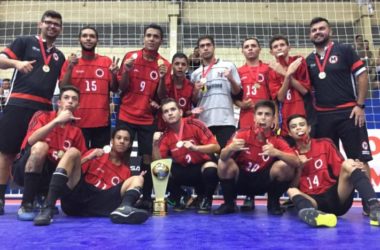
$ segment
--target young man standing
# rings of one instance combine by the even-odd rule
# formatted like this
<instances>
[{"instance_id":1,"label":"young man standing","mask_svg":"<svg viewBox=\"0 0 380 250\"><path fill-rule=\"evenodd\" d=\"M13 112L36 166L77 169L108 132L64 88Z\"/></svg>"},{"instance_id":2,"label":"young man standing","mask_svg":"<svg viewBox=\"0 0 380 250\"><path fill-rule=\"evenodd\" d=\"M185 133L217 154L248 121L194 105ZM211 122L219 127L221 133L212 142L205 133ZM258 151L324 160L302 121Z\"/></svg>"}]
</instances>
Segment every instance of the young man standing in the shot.
<instances>
[{"instance_id":1,"label":"young man standing","mask_svg":"<svg viewBox=\"0 0 380 250\"><path fill-rule=\"evenodd\" d=\"M39 36L30 36L20 37L16 39L6 48L0 53L0 68L5 69L14 68L15 72L12 81L12 92L10 93L8 102L0 119L0 214L4 214L4 198L11 167L17 153L19 153L21 144L26 134L29 122L36 111L41 110L51 110L52 106L51 101L60 71L65 59L64 55L55 47L54 42L61 32L62 28L62 17L60 13L52 10L47 10L42 16L41 21L37 24L40 31Z\"/></svg>"},{"instance_id":2,"label":"young man standing","mask_svg":"<svg viewBox=\"0 0 380 250\"><path fill-rule=\"evenodd\" d=\"M98 41L98 33L96 29L91 27L83 27L79 33L79 42L81 46L81 57L75 54L71 54L64 64L62 68L60 80L60 86L71 84L77 87L81 93L81 101L80 106L77 110L75 115L81 118L76 125L81 128L86 140L86 144L88 148L101 148L105 145L108 145L110 141L110 114L109 95L110 91L117 91L118 87L116 74L118 70L117 61L112 61L109 57L96 54L95 51Z\"/></svg>"}]
</instances>

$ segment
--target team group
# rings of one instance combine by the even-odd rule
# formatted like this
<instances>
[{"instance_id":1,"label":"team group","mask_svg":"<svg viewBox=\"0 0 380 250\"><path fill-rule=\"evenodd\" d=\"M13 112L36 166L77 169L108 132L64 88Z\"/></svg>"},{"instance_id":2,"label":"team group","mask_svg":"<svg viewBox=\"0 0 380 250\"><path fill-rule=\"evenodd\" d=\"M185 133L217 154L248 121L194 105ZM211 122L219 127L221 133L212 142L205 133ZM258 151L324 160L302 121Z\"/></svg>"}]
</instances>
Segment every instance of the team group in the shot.
<instances>
[{"instance_id":1,"label":"team group","mask_svg":"<svg viewBox=\"0 0 380 250\"><path fill-rule=\"evenodd\" d=\"M246 63L238 69L230 62L216 58L214 37L207 35L199 37L197 43L200 59L198 63L179 52L173 56L171 63L157 53L165 35L160 25L150 24L144 28L143 49L126 53L119 69L119 60L95 53L99 33L92 27L83 27L78 35L82 55L73 53L67 58L53 45L62 30L62 17L58 12L50 10L44 13L38 25L39 35L16 38L0 55L0 69L14 68L11 90L0 123L0 213L4 214L5 193L9 178L24 188L22 202L17 214L18 220L33 221L35 225L49 225L56 211L56 201L60 198L62 210L68 215L81 216L109 216L114 223L140 224L146 221L152 208L152 181L150 162L163 158L173 158L168 187L169 199L177 212L189 208L189 196L182 186L193 186L197 197L192 203L198 213L220 215L237 212L236 197L241 194L247 197L241 210L253 210L255 195L268 193L267 208L269 214L280 215L285 211L278 199L286 191L301 220L312 226L336 226L338 216L345 214L352 206L354 189L358 190L363 202L363 214L368 215L371 225L380 225L380 206L369 178L368 162L372 159L365 122L365 102L368 86L368 77L365 66L352 48L332 40L330 23L320 16L310 22L310 38L316 49L306 58L289 55L290 46L286 36L276 35L270 39L269 48L276 61L266 64L259 59L261 45L256 37L244 39L241 47ZM121 91L121 100L116 128L110 133L110 117L109 92ZM141 174L132 176L128 163L135 136L138 140L138 152L141 157ZM219 182L222 188L224 203L212 211L212 198ZM51 100L58 79L60 88L58 111L51 111ZM234 105L240 107L239 130L235 128ZM337 148L340 138L348 159L344 159ZM186 77L190 65L193 70L190 80ZM111 142L110 152L101 148Z\"/></svg>"}]
</instances>

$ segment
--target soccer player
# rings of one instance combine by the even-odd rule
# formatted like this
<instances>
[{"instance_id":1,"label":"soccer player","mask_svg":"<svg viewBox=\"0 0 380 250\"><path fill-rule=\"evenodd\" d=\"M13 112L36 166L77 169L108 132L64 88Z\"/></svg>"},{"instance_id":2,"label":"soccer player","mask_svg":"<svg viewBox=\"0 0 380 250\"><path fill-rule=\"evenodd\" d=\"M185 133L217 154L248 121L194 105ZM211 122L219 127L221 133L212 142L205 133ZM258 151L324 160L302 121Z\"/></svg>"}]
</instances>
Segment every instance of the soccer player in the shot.
<instances>
[{"instance_id":1,"label":"soccer player","mask_svg":"<svg viewBox=\"0 0 380 250\"><path fill-rule=\"evenodd\" d=\"M75 120L79 119L72 114L79 105L79 91L75 86L65 85L61 90L58 103L59 109L57 112L53 111L40 111L35 113L30 122L26 137L23 142L20 156L15 162L12 169L14 180L17 184L24 187L22 202L18 212L18 220L33 220L35 215L33 205L35 197L38 192L44 192L59 161L70 147L74 147L83 152L87 151L81 130L73 124Z\"/></svg>"},{"instance_id":2,"label":"soccer player","mask_svg":"<svg viewBox=\"0 0 380 250\"><path fill-rule=\"evenodd\" d=\"M220 146L223 148L227 141L236 129L235 124L233 103L233 99L241 99L243 92L236 66L230 62L225 61L215 58L215 46L214 37L207 35L199 37L197 43L202 61L202 65L192 73L191 80L193 82L195 91L195 98L194 103L197 103L197 106L202 108L205 110L199 114L199 119L204 122L216 137Z\"/></svg>"},{"instance_id":3,"label":"soccer player","mask_svg":"<svg viewBox=\"0 0 380 250\"><path fill-rule=\"evenodd\" d=\"M162 101L161 107L163 118L168 128L164 133L156 132L153 139L153 157L155 160L169 157L173 159L169 184L172 188L173 193L180 189L182 185L195 186L198 194L201 198L197 213L210 213L212 205L212 197L218 183L217 168L216 163L212 161L212 154L219 153L220 148L215 137L207 127L200 121L190 117L186 118L182 118L183 112L174 99L169 98ZM180 210L180 193L171 194L176 202L176 209Z\"/></svg>"},{"instance_id":4,"label":"soccer player","mask_svg":"<svg viewBox=\"0 0 380 250\"><path fill-rule=\"evenodd\" d=\"M151 197L152 183L150 168L152 148L152 142L153 134L156 128L154 120L154 114L157 110L157 106L154 100L160 79L160 72L165 70L170 71L170 63L161 56L158 52L160 46L163 40L164 33L162 27L156 24L150 24L144 28L144 48L140 50L128 52L123 58L121 68L118 74L119 87L122 92L122 97L118 120L118 124L122 124L130 128L133 138L137 133L138 145L138 152L142 157L141 169L148 172L144 176L144 182L142 206L150 209L152 205Z\"/></svg>"},{"instance_id":5,"label":"soccer player","mask_svg":"<svg viewBox=\"0 0 380 250\"><path fill-rule=\"evenodd\" d=\"M79 42L81 46L81 56L79 57L74 53L69 56L62 68L60 79L60 87L70 83L80 89L81 95L81 103L75 114L76 116L82 118L77 122L77 126L81 128L86 140L86 144L88 148L100 148L110 143L110 114L109 95L110 91L117 91L118 87L116 74L118 70L117 61L112 61L109 57L96 54L95 51L98 41L98 33L95 28L86 26L82 28L79 33Z\"/></svg>"},{"instance_id":6,"label":"soccer player","mask_svg":"<svg viewBox=\"0 0 380 250\"><path fill-rule=\"evenodd\" d=\"M281 215L284 211L280 208L279 197L288 189L290 181L294 178L296 168L300 167L300 162L296 154L284 140L274 135L272 128L271 128L275 118L275 104L269 100L262 100L255 104L254 124L251 128L238 130L235 135L231 138L226 147L222 149L218 165L218 173L224 197L224 203L219 208L214 211L215 216L230 213L234 213L236 210L235 200L238 193L242 193L251 195L262 194L268 191L268 201L267 205L268 213L276 215Z\"/></svg>"},{"instance_id":7,"label":"soccer player","mask_svg":"<svg viewBox=\"0 0 380 250\"><path fill-rule=\"evenodd\" d=\"M340 216L346 213L352 205L354 189L358 190L360 195L369 208L370 224L379 226L380 218L380 206L373 188L369 180L364 172L365 170L363 163L352 159L345 160L331 140L326 138L316 139L310 138L310 128L304 115L293 115L288 118L288 124L290 136L296 141L296 147L302 163L302 171L299 180L299 188L289 188L288 193L297 209L300 219L312 226L321 226L334 227L337 222L336 216Z\"/></svg>"},{"instance_id":8,"label":"soccer player","mask_svg":"<svg viewBox=\"0 0 380 250\"><path fill-rule=\"evenodd\" d=\"M276 62L269 63L271 69L269 76L269 84L270 92L274 100L278 100L282 105L281 110L282 121L281 128L281 135L285 138L288 134L288 130L286 122L287 117L293 114L303 114L311 117L313 114L307 115L305 105L309 105L311 108L312 102L311 103L310 89L311 89L306 62L304 58L300 56L290 56L289 52L291 48L288 39L281 35L274 35L269 42L270 52L276 58ZM304 102L304 96L308 97L307 103Z\"/></svg>"},{"instance_id":9,"label":"soccer player","mask_svg":"<svg viewBox=\"0 0 380 250\"><path fill-rule=\"evenodd\" d=\"M57 199L61 197L61 207L66 214L73 216L110 216L113 223L120 223L137 224L142 223L148 219L149 215L146 211L132 207L139 197L144 180L142 175L136 176L131 176L131 172L128 164L132 147L133 140L127 127L116 127L112 133L111 145L112 143L111 152L106 153L101 149L95 149L88 151L81 159L81 152L75 148L70 148L60 161L52 177L49 188L49 192L43 208L34 220L34 225L49 225L52 221L55 204Z\"/></svg>"},{"instance_id":10,"label":"soccer player","mask_svg":"<svg viewBox=\"0 0 380 250\"><path fill-rule=\"evenodd\" d=\"M54 42L61 32L62 28L62 17L60 13L52 10L47 10L42 16L41 21L37 24L40 31L39 36L26 36L17 38L6 48L0 53L0 68L3 69L15 68L15 73L12 82L12 90L9 97L8 103L0 120L0 214L4 214L4 198L11 167L17 153L19 153L21 144L26 134L29 122L35 112L39 110L51 110L51 100L62 65L65 59L64 55L55 47Z\"/></svg>"},{"instance_id":11,"label":"soccer player","mask_svg":"<svg viewBox=\"0 0 380 250\"><path fill-rule=\"evenodd\" d=\"M340 139L346 154L348 158L363 161L367 174L370 174L368 163L372 158L365 121L365 100L368 90L368 76L365 65L360 59L351 46L342 44L332 41L331 36L332 31L327 19L321 17L317 17L311 20L310 27L310 38L315 47L314 52L309 55L306 60L308 66L311 83L315 91L316 110L318 122L316 129L316 138L322 138L327 137L331 139L338 148ZM364 211L366 215L369 211L364 202Z\"/></svg>"}]
</instances>

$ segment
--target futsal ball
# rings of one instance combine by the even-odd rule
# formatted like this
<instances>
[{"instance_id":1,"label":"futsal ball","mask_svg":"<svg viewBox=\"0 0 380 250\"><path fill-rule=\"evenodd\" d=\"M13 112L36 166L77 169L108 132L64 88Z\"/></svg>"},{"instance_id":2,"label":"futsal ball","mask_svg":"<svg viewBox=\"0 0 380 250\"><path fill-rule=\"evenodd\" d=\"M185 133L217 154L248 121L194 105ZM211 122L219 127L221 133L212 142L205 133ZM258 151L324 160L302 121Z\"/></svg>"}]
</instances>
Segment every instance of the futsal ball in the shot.
<instances>
[{"instance_id":1,"label":"futsal ball","mask_svg":"<svg viewBox=\"0 0 380 250\"><path fill-rule=\"evenodd\" d=\"M157 163L153 168L153 172L152 170L154 176L159 180L164 180L169 174L169 167L166 165L161 163Z\"/></svg>"}]
</instances>

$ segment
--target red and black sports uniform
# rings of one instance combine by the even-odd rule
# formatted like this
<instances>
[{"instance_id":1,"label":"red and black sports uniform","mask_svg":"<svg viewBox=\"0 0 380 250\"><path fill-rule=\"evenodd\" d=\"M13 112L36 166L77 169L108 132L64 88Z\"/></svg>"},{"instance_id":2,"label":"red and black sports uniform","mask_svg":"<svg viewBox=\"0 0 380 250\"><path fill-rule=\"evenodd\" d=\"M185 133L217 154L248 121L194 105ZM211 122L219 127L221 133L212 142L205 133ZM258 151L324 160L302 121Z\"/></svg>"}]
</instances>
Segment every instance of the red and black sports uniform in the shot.
<instances>
[{"instance_id":1,"label":"red and black sports uniform","mask_svg":"<svg viewBox=\"0 0 380 250\"><path fill-rule=\"evenodd\" d=\"M42 180L45 184L49 185L51 175L57 166L60 159L69 148L74 147L83 153L87 150L84 138L80 129L76 126L67 122L63 127L59 126L54 127L44 139L43 142L47 143L49 147L46 161L45 161ZM29 137L37 130L50 122L57 117L57 113L54 111L38 111L33 116L29 124L27 134L22 144L22 150L19 157L15 162L12 169L14 180L18 185L23 186L24 180L25 165L30 155L31 145L28 144Z\"/></svg>"},{"instance_id":2,"label":"red and black sports uniform","mask_svg":"<svg viewBox=\"0 0 380 250\"><path fill-rule=\"evenodd\" d=\"M160 154L162 158L172 158L173 162L171 172L170 184L174 183L180 185L196 186L197 188L198 195L203 195L201 190L206 189L206 197L207 195L207 188L204 184L201 168L204 163L214 160L211 155L186 149L185 147L177 147L177 141L190 141L195 145L199 145L218 144L216 138L202 121L189 117L187 118L182 118L183 128L183 133L180 139L177 134L169 128L164 132L160 139L159 144ZM210 180L211 185L210 189L211 195L214 192L217 182L216 182L214 187ZM216 167L215 170L215 178L217 178L216 173Z\"/></svg>"},{"instance_id":3,"label":"red and black sports uniform","mask_svg":"<svg viewBox=\"0 0 380 250\"><path fill-rule=\"evenodd\" d=\"M88 60L83 58L79 58L78 62L72 70L70 83L75 86L80 90L80 105L75 112L75 116L82 118L75 124L81 128L86 140L87 147L96 148L100 148L102 147L110 142L110 109L109 100L110 86L112 79L112 75L109 68L113 61L109 57L96 54L94 59ZM68 66L70 62L67 59L62 68L60 80L62 80L67 71Z\"/></svg>"},{"instance_id":4,"label":"red and black sports uniform","mask_svg":"<svg viewBox=\"0 0 380 250\"><path fill-rule=\"evenodd\" d=\"M125 180L127 180L131 175L130 167L125 164L116 165L116 164L109 160L109 154L107 153L99 157L85 162L82 166L82 175L78 184L71 190L67 187L61 199L61 205L62 209L66 214L74 216L107 216L119 206L122 200L121 192L121 188ZM88 155L92 151L88 151L84 156Z\"/></svg>"},{"instance_id":5,"label":"red and black sports uniform","mask_svg":"<svg viewBox=\"0 0 380 250\"><path fill-rule=\"evenodd\" d=\"M272 134L265 135L266 138L263 142L257 139L258 133L254 126L249 129L239 129L226 145L228 145L232 143L233 138L244 139L245 141L245 147L250 148L247 150L236 152L231 156L239 167L239 176L237 184L238 193L255 195L258 194L262 194L268 191L273 182L270 177L270 171L273 163L279 159L265 155L261 155L263 146L269 142L277 149L285 153L295 154L294 150L290 148L286 141Z\"/></svg>"},{"instance_id":6,"label":"red and black sports uniform","mask_svg":"<svg viewBox=\"0 0 380 250\"><path fill-rule=\"evenodd\" d=\"M355 78L361 74L366 70L365 66L351 46L341 44L334 42L325 47L326 52L331 45L330 53L327 58L322 58L315 52L310 54L307 58L307 62L311 83L315 91L315 97L318 122L315 135L319 138L327 137L333 140L334 143L338 148L339 142L341 138L347 157L353 159L358 159L365 162L372 160L367 131L366 126L360 127L354 125L355 119L350 119L350 115L353 108L356 104L357 94L356 83ZM318 78L320 71L316 63L316 57L322 65L323 61L327 60L324 71L327 76L323 79Z\"/></svg>"},{"instance_id":7,"label":"red and black sports uniform","mask_svg":"<svg viewBox=\"0 0 380 250\"><path fill-rule=\"evenodd\" d=\"M287 136L289 131L286 122L288 117L294 114L299 114L307 117L310 115L306 113L305 104L302 94L292 86L290 86L286 93L286 96L281 106L281 115L282 119L281 128L281 136ZM284 77L273 70L270 70L269 77L269 84L270 92L274 101L277 99L277 95L284 82ZM306 62L303 58L301 64L293 75L293 78L300 82L300 84L310 92L311 88ZM298 56L288 56L289 60L287 64L284 60L279 60L279 63L286 68L294 61L298 59Z\"/></svg>"},{"instance_id":8,"label":"red and black sports uniform","mask_svg":"<svg viewBox=\"0 0 380 250\"><path fill-rule=\"evenodd\" d=\"M134 62L134 65L128 73L129 81L128 89L121 95L121 103L119 113L118 122L126 125L131 129L133 134L130 136L134 137L136 132L138 133L139 154L145 154L150 155L152 151L151 145L154 131L155 131L153 111L151 107L150 102L156 98L156 93L158 85L160 79L157 62L159 59L163 60L170 70L170 63L160 55L157 53L156 60L150 61L143 58L143 49L141 50L128 52L124 57L121 65L123 65L126 60L132 57L132 55L137 54L137 57ZM122 67L118 74L118 80L120 81L126 69L125 67Z\"/></svg>"},{"instance_id":9,"label":"red and black sports uniform","mask_svg":"<svg viewBox=\"0 0 380 250\"><path fill-rule=\"evenodd\" d=\"M243 93L243 100L250 99L254 104L260 100L270 100L271 96L269 90L269 65L260 61L258 66L253 67L246 64L237 69L242 83ZM248 128L253 125L254 117L254 108L250 109L240 109L239 128Z\"/></svg>"},{"instance_id":10,"label":"red and black sports uniform","mask_svg":"<svg viewBox=\"0 0 380 250\"><path fill-rule=\"evenodd\" d=\"M36 60L33 64L33 70L29 73L25 74L15 70L12 79L12 84L11 91L7 105L4 109L4 113L0 121L0 151L9 154L15 154L19 152L22 141L25 137L29 122L33 115L38 110L51 110L52 106L51 101L59 74L65 58L61 51L54 47L47 49L46 41L42 43L47 57L51 56L49 64L50 72L45 72L41 69L44 65L44 60L42 55L38 36L29 36L27 37L20 37L16 39L7 47L1 53L11 59L23 61L31 61Z\"/></svg>"},{"instance_id":11,"label":"red and black sports uniform","mask_svg":"<svg viewBox=\"0 0 380 250\"><path fill-rule=\"evenodd\" d=\"M352 205L353 199L353 195L345 201L340 201L337 190L338 184L338 180L344 158L330 139L324 138L319 139L311 139L311 144L310 151L304 154L310 161L304 164L300 178L299 185L299 189L304 193L309 195L314 198L317 203L319 210L329 213L333 213L339 216L344 214L349 210Z\"/></svg>"}]
</instances>

